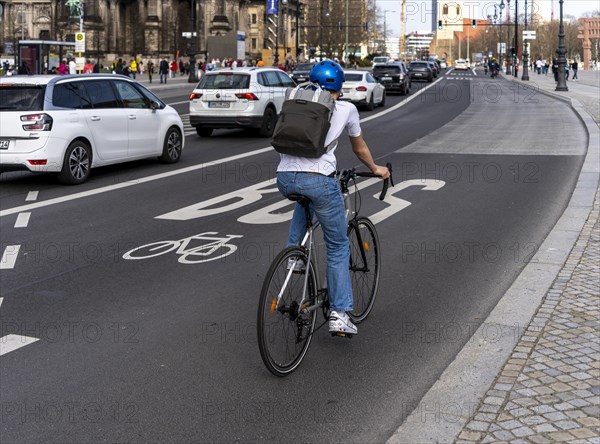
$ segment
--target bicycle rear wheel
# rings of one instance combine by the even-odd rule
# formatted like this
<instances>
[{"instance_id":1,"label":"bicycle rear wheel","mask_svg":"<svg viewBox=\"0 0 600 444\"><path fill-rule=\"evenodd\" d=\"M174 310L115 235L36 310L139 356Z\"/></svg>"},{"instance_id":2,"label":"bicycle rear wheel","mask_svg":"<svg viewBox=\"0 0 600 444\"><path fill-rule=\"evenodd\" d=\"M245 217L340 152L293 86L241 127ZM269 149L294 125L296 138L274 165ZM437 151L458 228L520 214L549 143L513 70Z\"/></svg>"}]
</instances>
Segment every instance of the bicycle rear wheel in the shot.
<instances>
[{"instance_id":1,"label":"bicycle rear wheel","mask_svg":"<svg viewBox=\"0 0 600 444\"><path fill-rule=\"evenodd\" d=\"M373 224L367 217L360 217L353 221L349 221L348 236L350 243L350 271L352 284L353 298L353 310L348 313L351 319L355 323L360 323L367 317L373 307L378 288L380 273L380 245L377 233Z\"/></svg>"},{"instance_id":2,"label":"bicycle rear wheel","mask_svg":"<svg viewBox=\"0 0 600 444\"><path fill-rule=\"evenodd\" d=\"M307 351L311 341L316 319L317 310L313 310L308 313L302 312L303 308L314 305L318 288L316 274L312 264L307 264L308 258L305 249L298 247L288 247L281 252L272 263L263 283L258 309L257 330L258 343L262 359L269 371L278 376L286 376L297 368ZM308 276L306 300L301 307L305 278L308 271Z\"/></svg>"}]
</instances>

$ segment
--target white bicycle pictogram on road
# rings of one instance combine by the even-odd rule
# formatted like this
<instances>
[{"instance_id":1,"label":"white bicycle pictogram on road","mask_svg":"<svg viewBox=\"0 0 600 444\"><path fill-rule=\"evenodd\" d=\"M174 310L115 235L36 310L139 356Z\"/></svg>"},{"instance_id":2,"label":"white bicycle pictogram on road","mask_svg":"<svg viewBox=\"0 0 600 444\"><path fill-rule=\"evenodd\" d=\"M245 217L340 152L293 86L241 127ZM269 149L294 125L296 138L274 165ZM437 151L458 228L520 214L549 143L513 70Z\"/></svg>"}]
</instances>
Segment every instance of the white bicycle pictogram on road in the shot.
<instances>
[{"instance_id":1,"label":"white bicycle pictogram on road","mask_svg":"<svg viewBox=\"0 0 600 444\"><path fill-rule=\"evenodd\" d=\"M169 253L175 250L175 254L180 255L178 262L185 264L196 264L216 260L230 255L237 251L237 246L229 243L230 240L243 237L242 235L233 235L229 234L222 237L217 237L218 232L205 232L179 240L172 240L160 241L137 247L125 253L122 258L129 260L135 260L148 259ZM203 242L201 245L189 248L188 247L192 241L199 241Z\"/></svg>"}]
</instances>

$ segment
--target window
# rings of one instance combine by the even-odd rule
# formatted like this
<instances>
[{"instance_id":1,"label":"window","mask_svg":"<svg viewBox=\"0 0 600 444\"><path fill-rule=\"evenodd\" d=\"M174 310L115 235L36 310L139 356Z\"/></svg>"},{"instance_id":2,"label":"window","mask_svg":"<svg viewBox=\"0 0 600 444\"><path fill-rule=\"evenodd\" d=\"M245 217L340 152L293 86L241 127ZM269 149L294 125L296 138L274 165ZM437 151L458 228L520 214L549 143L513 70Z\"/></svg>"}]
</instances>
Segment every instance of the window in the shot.
<instances>
[{"instance_id":1,"label":"window","mask_svg":"<svg viewBox=\"0 0 600 444\"><path fill-rule=\"evenodd\" d=\"M23 111L39 111L43 110L45 91L45 87L35 86L2 85L0 88L0 110Z\"/></svg>"},{"instance_id":2,"label":"window","mask_svg":"<svg viewBox=\"0 0 600 444\"><path fill-rule=\"evenodd\" d=\"M255 13L253 13L251 17L251 23L254 25L258 24L257 23L257 14Z\"/></svg>"},{"instance_id":3,"label":"window","mask_svg":"<svg viewBox=\"0 0 600 444\"><path fill-rule=\"evenodd\" d=\"M354 82L358 82L362 80L363 75L361 74L357 74L351 73L353 74L345 74L344 79L344 81Z\"/></svg>"},{"instance_id":4,"label":"window","mask_svg":"<svg viewBox=\"0 0 600 444\"><path fill-rule=\"evenodd\" d=\"M246 74L236 74L228 72L227 73L209 74L202 77L198 86L199 89L247 89L250 84L250 76Z\"/></svg>"},{"instance_id":5,"label":"window","mask_svg":"<svg viewBox=\"0 0 600 444\"><path fill-rule=\"evenodd\" d=\"M279 74L277 72L273 71L266 71L263 73L261 73L263 77L263 82L258 82L266 86L275 87L277 87L281 86L281 81L277 74Z\"/></svg>"},{"instance_id":6,"label":"window","mask_svg":"<svg viewBox=\"0 0 600 444\"><path fill-rule=\"evenodd\" d=\"M280 79L280 85L278 86L289 87L295 87L295 83L293 81L289 76L282 72L276 72Z\"/></svg>"},{"instance_id":7,"label":"window","mask_svg":"<svg viewBox=\"0 0 600 444\"><path fill-rule=\"evenodd\" d=\"M252 48L253 50L257 49L257 40L256 38L252 38L251 40Z\"/></svg>"},{"instance_id":8,"label":"window","mask_svg":"<svg viewBox=\"0 0 600 444\"><path fill-rule=\"evenodd\" d=\"M56 84L53 90L53 96L52 101L54 106L58 107L76 109L87 108L91 108L91 102L81 82L68 82Z\"/></svg>"},{"instance_id":9,"label":"window","mask_svg":"<svg viewBox=\"0 0 600 444\"><path fill-rule=\"evenodd\" d=\"M120 108L119 102L112 87L111 82L107 80L95 80L93 81L88 81L84 82L85 88L91 100L93 108Z\"/></svg>"},{"instance_id":10,"label":"window","mask_svg":"<svg viewBox=\"0 0 600 444\"><path fill-rule=\"evenodd\" d=\"M150 104L148 100L130 83L123 81L116 81L115 85L120 96L123 102L125 108L149 108Z\"/></svg>"}]
</instances>

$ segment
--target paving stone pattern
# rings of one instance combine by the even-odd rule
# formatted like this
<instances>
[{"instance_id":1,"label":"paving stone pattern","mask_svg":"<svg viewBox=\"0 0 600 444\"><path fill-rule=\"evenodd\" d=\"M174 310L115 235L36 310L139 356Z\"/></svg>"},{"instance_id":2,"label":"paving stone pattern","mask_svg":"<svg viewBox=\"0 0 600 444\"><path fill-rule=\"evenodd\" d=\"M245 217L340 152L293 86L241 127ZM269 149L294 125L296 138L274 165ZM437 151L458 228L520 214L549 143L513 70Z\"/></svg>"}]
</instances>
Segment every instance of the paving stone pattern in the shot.
<instances>
[{"instance_id":1,"label":"paving stone pattern","mask_svg":"<svg viewBox=\"0 0 600 444\"><path fill-rule=\"evenodd\" d=\"M495 443L499 442L522 443L600 443L600 255L599 192L597 192L594 207L578 239L561 271L501 372L488 390L475 414L456 438L455 443Z\"/></svg>"}]
</instances>

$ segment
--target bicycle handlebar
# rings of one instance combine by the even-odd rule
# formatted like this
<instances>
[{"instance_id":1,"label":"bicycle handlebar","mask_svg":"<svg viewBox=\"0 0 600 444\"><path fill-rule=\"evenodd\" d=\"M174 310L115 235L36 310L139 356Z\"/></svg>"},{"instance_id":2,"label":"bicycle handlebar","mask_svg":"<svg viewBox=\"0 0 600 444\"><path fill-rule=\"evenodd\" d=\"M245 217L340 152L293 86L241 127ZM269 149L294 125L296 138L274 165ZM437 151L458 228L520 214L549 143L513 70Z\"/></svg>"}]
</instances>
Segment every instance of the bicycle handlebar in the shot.
<instances>
[{"instance_id":1,"label":"bicycle handlebar","mask_svg":"<svg viewBox=\"0 0 600 444\"><path fill-rule=\"evenodd\" d=\"M351 170L345 170L340 173L340 181L346 184L349 179L355 177L382 177L372 172L358 172L353 169ZM386 166L390 173L389 178L384 179L382 191L379 197L379 200L383 200L387 192L389 185L394 186L392 174L392 165L388 162Z\"/></svg>"}]
</instances>

